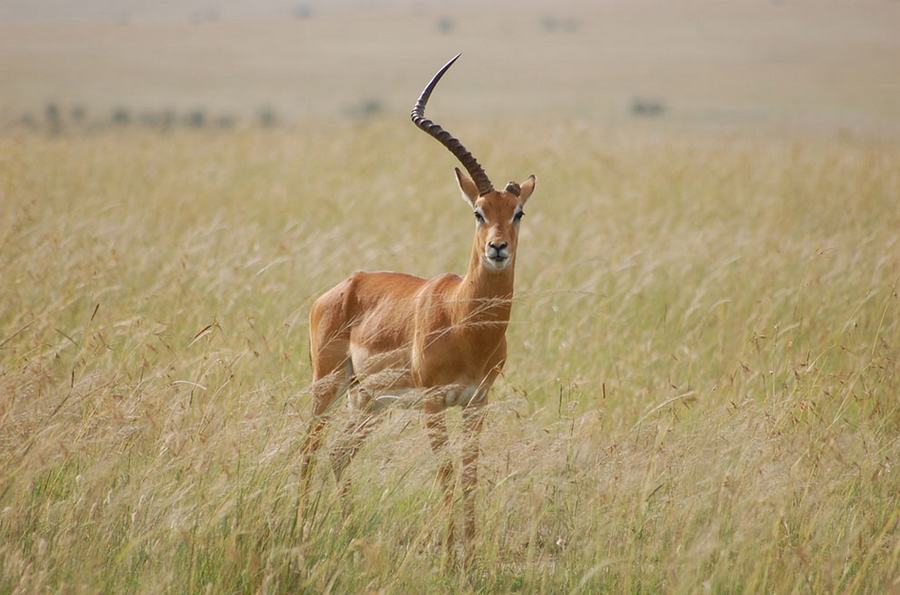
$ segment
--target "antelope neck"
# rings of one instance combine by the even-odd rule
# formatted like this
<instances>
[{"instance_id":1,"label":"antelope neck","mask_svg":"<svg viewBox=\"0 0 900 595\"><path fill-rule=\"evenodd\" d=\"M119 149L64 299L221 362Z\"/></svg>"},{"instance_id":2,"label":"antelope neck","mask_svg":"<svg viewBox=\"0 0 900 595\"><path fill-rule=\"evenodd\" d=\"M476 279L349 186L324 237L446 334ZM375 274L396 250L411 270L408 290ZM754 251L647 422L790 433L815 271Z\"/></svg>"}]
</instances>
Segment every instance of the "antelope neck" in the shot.
<instances>
[{"instance_id":1,"label":"antelope neck","mask_svg":"<svg viewBox=\"0 0 900 595\"><path fill-rule=\"evenodd\" d=\"M481 246L475 241L472 249L468 269L458 288L456 301L461 309L460 319L473 323L498 322L497 326L492 325L478 326L486 332L495 333L499 330L501 334L505 332L506 324L509 320L514 287L514 260L505 270L497 272L487 270L484 265ZM514 254L509 258L515 258Z\"/></svg>"}]
</instances>

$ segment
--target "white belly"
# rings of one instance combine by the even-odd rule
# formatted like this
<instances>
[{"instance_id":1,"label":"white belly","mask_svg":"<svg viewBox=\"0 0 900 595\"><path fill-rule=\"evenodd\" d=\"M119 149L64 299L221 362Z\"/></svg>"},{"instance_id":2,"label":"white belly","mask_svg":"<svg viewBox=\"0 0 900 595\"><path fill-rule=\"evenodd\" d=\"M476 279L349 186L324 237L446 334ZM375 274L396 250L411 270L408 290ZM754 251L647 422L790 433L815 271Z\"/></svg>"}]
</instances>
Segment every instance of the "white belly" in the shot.
<instances>
[{"instance_id":1,"label":"white belly","mask_svg":"<svg viewBox=\"0 0 900 595\"><path fill-rule=\"evenodd\" d=\"M458 406L465 406L472 402L478 389L477 385L471 384L458 384L448 387L445 397L445 405L449 407Z\"/></svg>"},{"instance_id":2,"label":"white belly","mask_svg":"<svg viewBox=\"0 0 900 595\"><path fill-rule=\"evenodd\" d=\"M363 346L350 343L350 356L358 384L355 390L351 389L349 404L352 409L360 410L369 409L380 410L388 406L412 407L420 405L425 395L422 389L413 388L409 370L409 350L401 350L385 353L372 353ZM443 399L445 407L465 406L473 402L474 398L483 398L478 392L479 385L461 381L442 388Z\"/></svg>"}]
</instances>

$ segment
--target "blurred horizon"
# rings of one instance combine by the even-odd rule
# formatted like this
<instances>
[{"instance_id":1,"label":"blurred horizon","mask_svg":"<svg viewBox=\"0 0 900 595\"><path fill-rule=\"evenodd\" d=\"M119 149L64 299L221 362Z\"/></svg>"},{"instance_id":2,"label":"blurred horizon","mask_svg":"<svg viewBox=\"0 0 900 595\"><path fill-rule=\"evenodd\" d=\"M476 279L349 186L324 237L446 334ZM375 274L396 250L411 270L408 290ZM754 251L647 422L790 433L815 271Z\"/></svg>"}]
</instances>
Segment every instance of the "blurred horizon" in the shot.
<instances>
[{"instance_id":1,"label":"blurred horizon","mask_svg":"<svg viewBox=\"0 0 900 595\"><path fill-rule=\"evenodd\" d=\"M365 118L405 113L430 75L458 50L464 55L434 97L433 108L446 117L464 117L476 123L506 117L513 121L535 118L561 121L582 120L616 125L638 120L692 127L760 127L823 131L853 131L895 138L900 130L900 1L874 0L852 3L783 0L721 4L704 0L675 7L659 0L636 2L565 2L550 6L536 2L482 6L472 2L342 0L338 2L274 0L253 3L235 0L174 2L90 0L81 3L15 0L0 6L0 67L5 83L0 94L0 124L42 119L50 107L66 112L77 109L95 119L109 119L117 109L135 122L148 112L202 113L205 120L244 121L267 109L284 122L344 117Z\"/></svg>"}]
</instances>

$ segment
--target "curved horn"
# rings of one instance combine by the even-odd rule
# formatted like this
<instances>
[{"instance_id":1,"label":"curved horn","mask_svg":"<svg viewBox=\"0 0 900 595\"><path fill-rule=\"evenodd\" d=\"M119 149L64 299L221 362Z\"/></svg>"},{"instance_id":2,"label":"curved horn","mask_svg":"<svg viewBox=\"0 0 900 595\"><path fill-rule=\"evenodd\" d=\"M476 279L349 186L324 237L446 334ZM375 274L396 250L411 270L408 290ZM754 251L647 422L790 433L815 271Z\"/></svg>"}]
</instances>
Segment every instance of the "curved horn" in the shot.
<instances>
[{"instance_id":1,"label":"curved horn","mask_svg":"<svg viewBox=\"0 0 900 595\"><path fill-rule=\"evenodd\" d=\"M417 126L437 140L456 156L471 176L477 187L481 196L493 190L492 184L482 167L471 153L458 140L436 123L429 119L425 118L424 111L431 94L437 84L445 73L462 54L458 54L437 72L422 92L411 112L411 119Z\"/></svg>"}]
</instances>

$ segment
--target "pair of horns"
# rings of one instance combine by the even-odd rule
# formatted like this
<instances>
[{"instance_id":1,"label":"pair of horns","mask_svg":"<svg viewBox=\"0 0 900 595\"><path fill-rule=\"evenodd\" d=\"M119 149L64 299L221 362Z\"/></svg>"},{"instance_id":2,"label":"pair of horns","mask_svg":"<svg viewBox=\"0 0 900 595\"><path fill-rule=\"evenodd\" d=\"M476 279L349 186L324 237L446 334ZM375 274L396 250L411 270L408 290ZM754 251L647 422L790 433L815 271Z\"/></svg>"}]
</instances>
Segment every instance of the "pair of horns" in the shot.
<instances>
[{"instance_id":1,"label":"pair of horns","mask_svg":"<svg viewBox=\"0 0 900 595\"><path fill-rule=\"evenodd\" d=\"M417 126L440 142L444 146L462 163L476 185L480 195L486 194L493 191L493 187L483 168L472 154L464 147L460 141L436 123L425 117L424 110L433 90L447 70L451 67L461 54L457 54L438 71L427 85L419 97L411 112L411 119ZM520 192L519 185L511 181L506 187L506 191L518 196Z\"/></svg>"}]
</instances>

